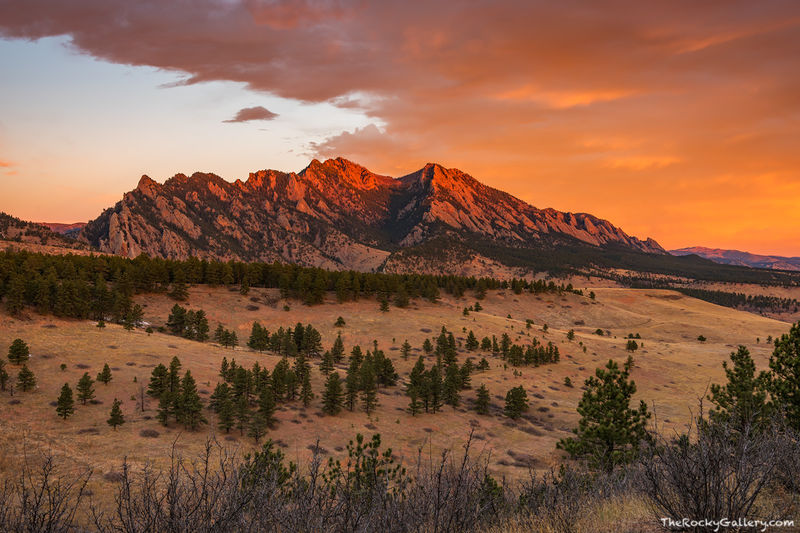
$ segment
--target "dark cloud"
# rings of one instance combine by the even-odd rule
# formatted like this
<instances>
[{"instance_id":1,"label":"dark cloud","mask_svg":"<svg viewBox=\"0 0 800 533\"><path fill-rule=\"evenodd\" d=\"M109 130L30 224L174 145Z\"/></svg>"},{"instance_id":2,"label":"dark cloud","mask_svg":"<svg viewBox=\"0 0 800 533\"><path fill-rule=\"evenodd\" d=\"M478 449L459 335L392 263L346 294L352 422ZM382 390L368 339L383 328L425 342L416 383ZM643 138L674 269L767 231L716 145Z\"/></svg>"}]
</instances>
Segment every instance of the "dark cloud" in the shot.
<instances>
[{"instance_id":1,"label":"dark cloud","mask_svg":"<svg viewBox=\"0 0 800 533\"><path fill-rule=\"evenodd\" d=\"M261 106L256 106L254 107L240 109L234 117L222 122L231 123L247 122L249 121L272 120L279 116L278 115Z\"/></svg>"}]
</instances>

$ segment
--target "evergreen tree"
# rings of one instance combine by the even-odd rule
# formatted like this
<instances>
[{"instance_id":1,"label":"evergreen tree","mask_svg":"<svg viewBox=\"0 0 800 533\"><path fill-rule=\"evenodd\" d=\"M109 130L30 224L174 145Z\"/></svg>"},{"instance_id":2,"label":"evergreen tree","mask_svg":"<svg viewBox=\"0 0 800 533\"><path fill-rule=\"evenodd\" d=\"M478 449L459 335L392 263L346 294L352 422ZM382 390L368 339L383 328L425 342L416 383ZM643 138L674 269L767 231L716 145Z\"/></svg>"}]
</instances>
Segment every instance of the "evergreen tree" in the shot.
<instances>
[{"instance_id":1,"label":"evergreen tree","mask_svg":"<svg viewBox=\"0 0 800 533\"><path fill-rule=\"evenodd\" d=\"M300 394L300 398L302 402L304 407L308 407L314 397L314 395L311 387L310 376L310 372L306 372L303 377L302 382Z\"/></svg>"},{"instance_id":2,"label":"evergreen tree","mask_svg":"<svg viewBox=\"0 0 800 533\"><path fill-rule=\"evenodd\" d=\"M438 364L432 366L431 370L429 371L427 380L429 384L429 405L432 412L435 413L441 408L443 399L443 385L440 366Z\"/></svg>"},{"instance_id":3,"label":"evergreen tree","mask_svg":"<svg viewBox=\"0 0 800 533\"><path fill-rule=\"evenodd\" d=\"M167 426L169 421L169 417L175 413L174 405L175 403L175 393L168 390L165 390L159 398L159 402L156 417L163 426Z\"/></svg>"},{"instance_id":4,"label":"evergreen tree","mask_svg":"<svg viewBox=\"0 0 800 533\"><path fill-rule=\"evenodd\" d=\"M269 334L267 330L261 326L260 322L254 322L252 326L251 333L247 345L250 349L257 351L262 352L268 349L269 345Z\"/></svg>"},{"instance_id":5,"label":"evergreen tree","mask_svg":"<svg viewBox=\"0 0 800 533\"><path fill-rule=\"evenodd\" d=\"M249 426L251 415L250 408L246 397L242 396L236 401L235 410L235 415L238 427L241 435L244 435L244 428Z\"/></svg>"},{"instance_id":6,"label":"evergreen tree","mask_svg":"<svg viewBox=\"0 0 800 533\"><path fill-rule=\"evenodd\" d=\"M346 323L342 316L339 316L335 322L334 325L336 327L343 327L347 324Z\"/></svg>"},{"instance_id":7,"label":"evergreen tree","mask_svg":"<svg viewBox=\"0 0 800 533\"><path fill-rule=\"evenodd\" d=\"M377 390L376 375L371 361L365 360L360 372L360 397L363 409L369 415L378 406Z\"/></svg>"},{"instance_id":8,"label":"evergreen tree","mask_svg":"<svg viewBox=\"0 0 800 533\"><path fill-rule=\"evenodd\" d=\"M79 381L76 388L77 392L77 399L84 405L95 397L94 380L90 376L88 372L85 372Z\"/></svg>"},{"instance_id":9,"label":"evergreen tree","mask_svg":"<svg viewBox=\"0 0 800 533\"><path fill-rule=\"evenodd\" d=\"M17 383L18 387L21 391L26 392L30 391L34 389L36 385L36 379L32 371L29 370L26 364L23 365L19 373L18 372Z\"/></svg>"},{"instance_id":10,"label":"evergreen tree","mask_svg":"<svg viewBox=\"0 0 800 533\"><path fill-rule=\"evenodd\" d=\"M466 339L465 346L467 350L472 351L479 347L479 343L475 335L472 330L470 330Z\"/></svg>"},{"instance_id":11,"label":"evergreen tree","mask_svg":"<svg viewBox=\"0 0 800 533\"><path fill-rule=\"evenodd\" d=\"M520 385L509 390L506 395L504 413L508 418L516 419L520 417L524 411L528 410L527 394L523 387Z\"/></svg>"},{"instance_id":12,"label":"evergreen tree","mask_svg":"<svg viewBox=\"0 0 800 533\"><path fill-rule=\"evenodd\" d=\"M60 395L57 401L56 411L59 417L63 418L65 420L75 412L73 397L73 393L68 383L65 383L62 388Z\"/></svg>"},{"instance_id":13,"label":"evergreen tree","mask_svg":"<svg viewBox=\"0 0 800 533\"><path fill-rule=\"evenodd\" d=\"M178 420L184 424L187 429L194 430L202 423L206 423L206 419L202 414L202 402L197 391L196 383L189 370L187 370L181 382L180 395L177 402L178 408Z\"/></svg>"},{"instance_id":14,"label":"evergreen tree","mask_svg":"<svg viewBox=\"0 0 800 533\"><path fill-rule=\"evenodd\" d=\"M489 414L490 397L489 392L485 385L481 383L481 385L477 391L475 406L475 410L478 414L485 415Z\"/></svg>"},{"instance_id":15,"label":"evergreen tree","mask_svg":"<svg viewBox=\"0 0 800 533\"><path fill-rule=\"evenodd\" d=\"M30 351L28 346L22 339L16 338L9 347L8 358L11 363L18 365L28 361L30 355Z\"/></svg>"},{"instance_id":16,"label":"evergreen tree","mask_svg":"<svg viewBox=\"0 0 800 533\"><path fill-rule=\"evenodd\" d=\"M722 362L728 381L725 385L712 384L709 399L714 406L709 415L712 422L722 424L729 424L734 431L741 431L751 426L755 429L762 428L769 420L769 408L767 401L768 375L764 372L756 375L755 363L746 347L739 346L738 351L730 353L730 359L733 364L730 368L727 362Z\"/></svg>"},{"instance_id":17,"label":"evergreen tree","mask_svg":"<svg viewBox=\"0 0 800 533\"><path fill-rule=\"evenodd\" d=\"M460 397L459 392L461 388L461 379L459 367L455 364L451 364L446 369L445 378L443 386L443 399L446 404L452 406L454 411L460 402Z\"/></svg>"},{"instance_id":18,"label":"evergreen tree","mask_svg":"<svg viewBox=\"0 0 800 533\"><path fill-rule=\"evenodd\" d=\"M468 358L461 367L460 372L460 377L461 389L467 390L471 388L471 375L473 371L473 366L472 362L470 358Z\"/></svg>"},{"instance_id":19,"label":"evergreen tree","mask_svg":"<svg viewBox=\"0 0 800 533\"><path fill-rule=\"evenodd\" d=\"M101 372L97 375L97 381L101 382L106 386L112 379L112 375L111 370L108 364L106 363L103 368Z\"/></svg>"},{"instance_id":20,"label":"evergreen tree","mask_svg":"<svg viewBox=\"0 0 800 533\"><path fill-rule=\"evenodd\" d=\"M220 407L223 402L231 396L229 385L225 382L221 383L217 383L214 391L209 398L209 407L213 412L219 413Z\"/></svg>"},{"instance_id":21,"label":"evergreen tree","mask_svg":"<svg viewBox=\"0 0 800 533\"><path fill-rule=\"evenodd\" d=\"M119 426L125 423L125 419L121 410L121 401L115 398L112 405L109 418L106 423L111 426L115 430Z\"/></svg>"},{"instance_id":22,"label":"evergreen tree","mask_svg":"<svg viewBox=\"0 0 800 533\"><path fill-rule=\"evenodd\" d=\"M222 398L220 399L217 407L218 427L228 433L235 423L235 405L233 400L229 394L227 394Z\"/></svg>"},{"instance_id":23,"label":"evergreen tree","mask_svg":"<svg viewBox=\"0 0 800 533\"><path fill-rule=\"evenodd\" d=\"M326 351L323 355L319 368L322 373L327 376L333 371L334 367L334 360L333 356L330 351Z\"/></svg>"},{"instance_id":24,"label":"evergreen tree","mask_svg":"<svg viewBox=\"0 0 800 533\"><path fill-rule=\"evenodd\" d=\"M428 406L426 380L424 359L421 355L418 359L409 376L409 380L406 391L410 399L409 407L409 411L412 415L416 415L422 408L420 401L421 399L424 404L427 413Z\"/></svg>"},{"instance_id":25,"label":"evergreen tree","mask_svg":"<svg viewBox=\"0 0 800 533\"><path fill-rule=\"evenodd\" d=\"M384 313L389 311L389 303L388 301L385 297L380 300L380 304L379 308L381 312L385 312Z\"/></svg>"},{"instance_id":26,"label":"evergreen tree","mask_svg":"<svg viewBox=\"0 0 800 533\"><path fill-rule=\"evenodd\" d=\"M276 422L275 416L276 404L275 395L271 387L267 386L262 386L259 392L258 405L257 413L268 428L272 427Z\"/></svg>"},{"instance_id":27,"label":"evergreen tree","mask_svg":"<svg viewBox=\"0 0 800 533\"><path fill-rule=\"evenodd\" d=\"M186 316L187 310L176 303L172 308L166 324L167 329L173 334L182 336L186 328Z\"/></svg>"},{"instance_id":28,"label":"evergreen tree","mask_svg":"<svg viewBox=\"0 0 800 533\"><path fill-rule=\"evenodd\" d=\"M433 346L429 338L426 338L424 342L423 343L423 350L425 354L430 354L433 350Z\"/></svg>"},{"instance_id":29,"label":"evergreen tree","mask_svg":"<svg viewBox=\"0 0 800 533\"><path fill-rule=\"evenodd\" d=\"M774 340L774 349L769 362L770 371L769 378L769 389L776 407L784 414L787 424L796 431L800 431L800 322L790 328L790 332Z\"/></svg>"},{"instance_id":30,"label":"evergreen tree","mask_svg":"<svg viewBox=\"0 0 800 533\"><path fill-rule=\"evenodd\" d=\"M183 269L178 268L175 273L175 277L172 286L172 290L169 295L174 299L180 301L185 301L188 297L188 289L186 283L186 277Z\"/></svg>"},{"instance_id":31,"label":"evergreen tree","mask_svg":"<svg viewBox=\"0 0 800 533\"><path fill-rule=\"evenodd\" d=\"M411 346L407 339L405 340L401 347L401 354L404 360L407 360L411 352Z\"/></svg>"},{"instance_id":32,"label":"evergreen tree","mask_svg":"<svg viewBox=\"0 0 800 533\"><path fill-rule=\"evenodd\" d=\"M168 382L168 372L166 367L162 364L158 364L152 371L148 388L147 394L155 398L160 398L165 391L167 391L169 387Z\"/></svg>"},{"instance_id":33,"label":"evergreen tree","mask_svg":"<svg viewBox=\"0 0 800 533\"><path fill-rule=\"evenodd\" d=\"M346 391L345 399L347 406L350 411L354 410L357 401L360 388L360 373L359 375L360 366L357 360L351 360L346 376L345 383Z\"/></svg>"},{"instance_id":34,"label":"evergreen tree","mask_svg":"<svg viewBox=\"0 0 800 533\"><path fill-rule=\"evenodd\" d=\"M344 393L342 389L342 383L338 373L333 371L327 378L322 398L322 411L326 414L333 416L337 414L341 411L344 401Z\"/></svg>"},{"instance_id":35,"label":"evergreen tree","mask_svg":"<svg viewBox=\"0 0 800 533\"><path fill-rule=\"evenodd\" d=\"M587 459L591 466L610 472L616 465L628 462L636 456L641 442L650 439L646 429L647 421L651 416L644 401L641 401L638 409L630 409L630 402L637 389L634 380L628 380L633 361L630 357L621 370L615 361L610 360L604 369L597 369L596 374L585 381L586 389L577 409L581 417L578 427L573 430L576 436L559 441L558 448L565 450L573 457Z\"/></svg>"},{"instance_id":36,"label":"evergreen tree","mask_svg":"<svg viewBox=\"0 0 800 533\"><path fill-rule=\"evenodd\" d=\"M166 381L167 391L178 394L180 385L180 371L182 366L180 361L175 355L170 363Z\"/></svg>"},{"instance_id":37,"label":"evergreen tree","mask_svg":"<svg viewBox=\"0 0 800 533\"><path fill-rule=\"evenodd\" d=\"M344 358L344 344L340 333L334 342L330 352L335 363L341 363Z\"/></svg>"}]
</instances>

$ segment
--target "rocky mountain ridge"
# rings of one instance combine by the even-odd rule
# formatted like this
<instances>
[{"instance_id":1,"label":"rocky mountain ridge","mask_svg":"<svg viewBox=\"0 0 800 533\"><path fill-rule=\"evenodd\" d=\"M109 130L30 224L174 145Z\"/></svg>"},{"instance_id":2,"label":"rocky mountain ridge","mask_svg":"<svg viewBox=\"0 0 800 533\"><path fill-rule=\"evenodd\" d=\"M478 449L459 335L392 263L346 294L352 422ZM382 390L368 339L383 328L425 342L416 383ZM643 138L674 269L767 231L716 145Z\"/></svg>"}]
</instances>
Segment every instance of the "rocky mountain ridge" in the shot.
<instances>
[{"instance_id":1,"label":"rocky mountain ridge","mask_svg":"<svg viewBox=\"0 0 800 533\"><path fill-rule=\"evenodd\" d=\"M399 179L376 174L341 157L321 162L315 159L299 173L264 170L253 173L244 181L229 182L212 173L178 174L161 184L145 176L122 200L85 226L79 238L109 253L133 257L143 254L179 260L190 256L251 261L285 261L334 269L393 270L392 259L403 252L434 243L456 243L469 247L481 242L496 248L534 254L559 246L620 247L629 251L654 254L666 254L656 241L633 238L609 222L585 213L566 213L551 209L538 209L509 194L487 186L467 174L432 163ZM503 260L488 256L489 261Z\"/></svg>"},{"instance_id":2,"label":"rocky mountain ridge","mask_svg":"<svg viewBox=\"0 0 800 533\"><path fill-rule=\"evenodd\" d=\"M669 251L673 255L680 256L693 255L697 255L715 262L722 264L779 270L800 271L800 257L786 257L774 255L762 255L741 251L702 247L688 247Z\"/></svg>"}]
</instances>

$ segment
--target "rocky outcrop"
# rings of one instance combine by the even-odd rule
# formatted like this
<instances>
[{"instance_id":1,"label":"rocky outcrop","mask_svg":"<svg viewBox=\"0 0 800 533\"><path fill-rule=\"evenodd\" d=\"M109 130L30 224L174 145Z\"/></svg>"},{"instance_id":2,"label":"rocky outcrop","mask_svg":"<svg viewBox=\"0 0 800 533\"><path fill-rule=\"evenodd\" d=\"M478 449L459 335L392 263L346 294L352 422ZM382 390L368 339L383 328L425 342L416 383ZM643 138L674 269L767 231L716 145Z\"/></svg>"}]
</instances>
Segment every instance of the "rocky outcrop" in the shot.
<instances>
[{"instance_id":1,"label":"rocky outcrop","mask_svg":"<svg viewBox=\"0 0 800 533\"><path fill-rule=\"evenodd\" d=\"M722 264L779 270L796 271L800 271L800 257L788 257L769 255L761 255L735 250L730 250L700 247L689 247L680 249L672 250L668 252L675 256L697 255L706 259Z\"/></svg>"},{"instance_id":2,"label":"rocky outcrop","mask_svg":"<svg viewBox=\"0 0 800 533\"><path fill-rule=\"evenodd\" d=\"M467 245L479 241L502 247L538 250L554 246L576 244L595 247L620 246L638 252L663 254L663 249L652 239L642 241L627 234L607 221L589 215L538 209L504 192L488 187L461 171L432 164L399 179L380 175L339 157L322 162L315 160L297 174L264 169L250 174L246 181L228 182L213 174L175 175L162 185L144 175L135 189L125 194L121 201L85 226L80 238L106 252L134 257L140 254L177 259L192 256L228 260L286 261L328 268L371 271L406 268L408 261L402 260L402 250L430 243L457 242ZM490 268L497 259L481 257L478 272Z\"/></svg>"}]
</instances>

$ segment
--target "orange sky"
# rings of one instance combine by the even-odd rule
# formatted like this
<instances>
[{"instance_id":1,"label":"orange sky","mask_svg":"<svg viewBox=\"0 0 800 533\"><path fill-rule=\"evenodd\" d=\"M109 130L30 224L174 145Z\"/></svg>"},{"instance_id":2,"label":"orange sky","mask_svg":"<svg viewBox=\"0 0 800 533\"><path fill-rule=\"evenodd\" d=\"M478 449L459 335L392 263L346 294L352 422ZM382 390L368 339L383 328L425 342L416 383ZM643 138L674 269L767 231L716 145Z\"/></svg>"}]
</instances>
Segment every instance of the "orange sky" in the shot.
<instances>
[{"instance_id":1,"label":"orange sky","mask_svg":"<svg viewBox=\"0 0 800 533\"><path fill-rule=\"evenodd\" d=\"M315 114L297 115L306 125L327 119L325 132L300 131L284 145L254 142L252 150L238 150L235 163L224 155L227 145L217 136L193 141L199 162L195 167L174 132L161 140L158 126L143 129L139 138L173 143L181 158L164 155L155 169L115 165L113 152L99 160L91 153L77 153L59 172L92 190L104 192L66 210L52 206L53 218L71 213L88 219L124 191L85 172L102 164L102 173L128 172L125 189L131 188L143 171L162 181L174 171L212 170L228 179L244 178L244 171L267 167L298 171L309 157L343 156L390 176L410 172L431 161L459 168L538 207L590 212L641 238L652 237L668 248L696 245L800 256L800 3L791 1L743 2L622 1L508 2L418 2L209 0L172 2L103 0L0 2L0 33L8 39L68 36L75 51L115 64L151 67L179 75L178 85L202 86L210 82L237 82L250 94L254 109L260 95L306 106L329 105ZM15 126L0 119L0 188L25 170L25 159L9 149ZM38 212L21 196L14 206L0 205L15 214ZM217 124L237 114L214 119L215 128L240 128L242 124ZM228 152L249 142L238 133ZM267 156L281 151L295 155L276 161ZM254 113L271 120L275 106ZM337 122L337 111L358 117ZM202 113L222 104L204 101ZM148 147L143 143L139 156L146 162Z\"/></svg>"}]
</instances>

